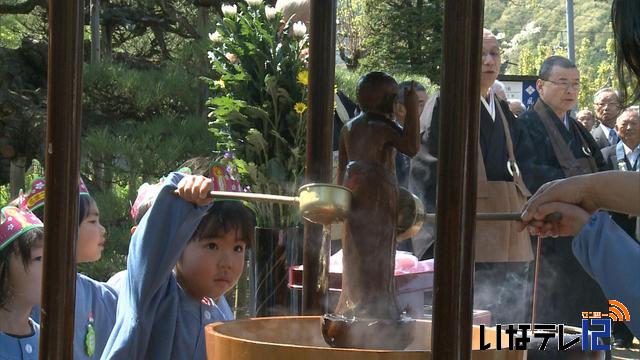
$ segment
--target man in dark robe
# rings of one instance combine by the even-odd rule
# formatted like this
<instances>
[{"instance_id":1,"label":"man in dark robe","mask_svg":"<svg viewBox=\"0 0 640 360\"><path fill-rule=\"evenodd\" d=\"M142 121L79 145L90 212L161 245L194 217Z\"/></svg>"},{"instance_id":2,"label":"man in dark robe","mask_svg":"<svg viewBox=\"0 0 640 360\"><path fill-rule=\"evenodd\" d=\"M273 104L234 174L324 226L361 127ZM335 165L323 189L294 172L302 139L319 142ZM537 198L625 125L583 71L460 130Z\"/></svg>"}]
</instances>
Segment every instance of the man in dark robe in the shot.
<instances>
[{"instance_id":1,"label":"man in dark robe","mask_svg":"<svg viewBox=\"0 0 640 360\"><path fill-rule=\"evenodd\" d=\"M533 182L530 190L535 191L546 182L582 174L592 173L604 169L605 165L598 147L589 132L570 115L570 110L575 107L580 89L580 74L574 63L564 57L553 56L546 59L541 66L536 86L541 98L518 119L526 127L535 148L536 158L533 164ZM539 323L562 323L575 326L581 326L581 312L586 311L600 311L607 314L608 304L599 286L583 269L573 255L571 248L571 237L564 241L540 239L541 251L539 262L535 321Z\"/></svg>"},{"instance_id":2,"label":"man in dark robe","mask_svg":"<svg viewBox=\"0 0 640 360\"><path fill-rule=\"evenodd\" d=\"M498 75L500 67L500 51L497 40L489 30L484 30L483 36L479 146L481 151L478 161L478 210L481 200L493 202L495 206L512 203L509 195L495 190L486 184L515 185L522 193L522 198L528 194L525 184L530 173L529 164L534 156L528 136L509 109L508 102L495 96L491 88ZM474 308L489 310L492 314L492 323L517 322L526 320L526 272L533 255L527 237L511 229L512 224L503 222L477 223L476 233L475 260ZM446 109L441 109L439 99L434 108L431 123L422 136L420 152L411 160L410 190L423 200L426 212L433 213L436 209L437 163L439 151L439 127L447 125ZM428 228L431 224L426 224L413 240L414 253L419 257L424 257L426 251L435 240L435 231ZM510 153L514 153L515 159L511 159ZM503 229L498 234L494 229ZM517 211L517 205L511 210Z\"/></svg>"}]
</instances>

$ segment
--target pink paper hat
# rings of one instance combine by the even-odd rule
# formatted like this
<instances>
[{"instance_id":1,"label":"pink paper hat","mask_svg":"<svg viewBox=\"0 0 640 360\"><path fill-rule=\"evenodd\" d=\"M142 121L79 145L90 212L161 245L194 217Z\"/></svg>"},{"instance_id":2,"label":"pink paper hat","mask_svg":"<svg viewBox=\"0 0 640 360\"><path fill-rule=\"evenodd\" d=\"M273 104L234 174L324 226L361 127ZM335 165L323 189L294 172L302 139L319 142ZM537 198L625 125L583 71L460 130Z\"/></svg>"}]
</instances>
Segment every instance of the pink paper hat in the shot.
<instances>
[{"instance_id":1,"label":"pink paper hat","mask_svg":"<svg viewBox=\"0 0 640 360\"><path fill-rule=\"evenodd\" d=\"M6 206L0 210L0 250L4 249L7 246L14 240L26 232L35 228L43 228L43 224L36 216L31 213L13 206Z\"/></svg>"},{"instance_id":2,"label":"pink paper hat","mask_svg":"<svg viewBox=\"0 0 640 360\"><path fill-rule=\"evenodd\" d=\"M45 202L45 178L35 178L31 185L31 188L29 193L23 196L22 200L20 203L20 208L24 209L31 212L36 210L43 206ZM79 194L88 196L89 193L82 179L80 177L79 182Z\"/></svg>"},{"instance_id":3,"label":"pink paper hat","mask_svg":"<svg viewBox=\"0 0 640 360\"><path fill-rule=\"evenodd\" d=\"M28 211L33 211L40 208L44 205L45 197L45 182L43 178L35 178L32 183L30 191L24 196L20 204L20 207Z\"/></svg>"},{"instance_id":4,"label":"pink paper hat","mask_svg":"<svg viewBox=\"0 0 640 360\"><path fill-rule=\"evenodd\" d=\"M85 195L89 196L90 194L85 184L82 179L83 178L79 178L79 195Z\"/></svg>"},{"instance_id":5,"label":"pink paper hat","mask_svg":"<svg viewBox=\"0 0 640 360\"><path fill-rule=\"evenodd\" d=\"M157 196L162 188L164 181L164 176L155 184L144 183L138 188L137 195L136 199L131 207L130 214L133 220L135 220L141 208L146 205L152 204L155 200ZM184 167L177 170L177 172L185 174L191 174L191 169L187 167Z\"/></svg>"},{"instance_id":6,"label":"pink paper hat","mask_svg":"<svg viewBox=\"0 0 640 360\"><path fill-rule=\"evenodd\" d=\"M150 204L154 202L158 194L162 188L162 181L155 184L144 183L139 187L138 192L136 199L131 208L130 215L135 220L137 216L140 209L144 206Z\"/></svg>"},{"instance_id":7,"label":"pink paper hat","mask_svg":"<svg viewBox=\"0 0 640 360\"><path fill-rule=\"evenodd\" d=\"M213 181L214 187L214 191L223 191L238 192L242 192L243 190L239 181L234 175L232 170L229 166L225 166L223 163L215 162L211 166L209 176Z\"/></svg>"}]
</instances>

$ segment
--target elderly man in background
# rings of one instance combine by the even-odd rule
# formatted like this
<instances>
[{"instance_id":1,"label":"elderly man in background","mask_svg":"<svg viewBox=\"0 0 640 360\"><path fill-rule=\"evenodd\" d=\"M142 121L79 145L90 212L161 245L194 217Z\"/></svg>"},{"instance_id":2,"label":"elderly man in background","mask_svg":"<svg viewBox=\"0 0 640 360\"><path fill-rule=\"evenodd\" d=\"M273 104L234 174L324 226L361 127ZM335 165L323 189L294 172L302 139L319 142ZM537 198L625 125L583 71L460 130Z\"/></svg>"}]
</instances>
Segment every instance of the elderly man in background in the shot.
<instances>
[{"instance_id":1,"label":"elderly man in background","mask_svg":"<svg viewBox=\"0 0 640 360\"><path fill-rule=\"evenodd\" d=\"M576 115L576 120L584 126L587 130L591 132L596 122L593 113L588 109L581 109Z\"/></svg>"},{"instance_id":2,"label":"elderly man in background","mask_svg":"<svg viewBox=\"0 0 640 360\"><path fill-rule=\"evenodd\" d=\"M594 106L596 118L600 124L591 130L591 134L595 140L600 149L604 148L608 146L617 144L619 139L615 130L616 119L621 110L618 93L617 91L611 88L601 88L594 96Z\"/></svg>"},{"instance_id":3,"label":"elderly man in background","mask_svg":"<svg viewBox=\"0 0 640 360\"><path fill-rule=\"evenodd\" d=\"M602 153L607 165L610 170L631 171L639 171L640 139L640 115L638 107L634 106L624 110L618 117L615 124L615 129L620 140L617 144L611 145L602 149ZM611 216L615 223L623 229L626 233L637 241L640 239L640 228L637 217L615 212L611 212ZM614 322L612 327L614 340L613 345L620 348L628 348L632 345L633 335L628 328L623 322ZM640 182L635 190L640 192Z\"/></svg>"}]
</instances>

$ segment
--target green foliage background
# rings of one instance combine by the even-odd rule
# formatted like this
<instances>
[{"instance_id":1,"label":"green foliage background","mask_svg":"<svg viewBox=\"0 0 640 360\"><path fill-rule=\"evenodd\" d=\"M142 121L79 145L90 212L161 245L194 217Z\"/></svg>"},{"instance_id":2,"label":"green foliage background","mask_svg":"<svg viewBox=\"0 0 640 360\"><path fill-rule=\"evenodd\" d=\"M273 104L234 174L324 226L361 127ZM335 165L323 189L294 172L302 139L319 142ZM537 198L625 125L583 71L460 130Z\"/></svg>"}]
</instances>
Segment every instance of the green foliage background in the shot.
<instances>
[{"instance_id":1,"label":"green foliage background","mask_svg":"<svg viewBox=\"0 0 640 360\"><path fill-rule=\"evenodd\" d=\"M504 35L501 44L504 54L502 58L506 74L537 75L540 64L547 57L553 55L567 56L566 0L485 0L485 26L495 33ZM592 108L593 96L598 89L607 86L618 86L613 70L613 46L610 20L611 0L575 0L574 5L574 18L576 62L581 74L582 88L579 97L579 108ZM539 27L537 31L530 30Z\"/></svg>"},{"instance_id":2,"label":"green foliage background","mask_svg":"<svg viewBox=\"0 0 640 360\"><path fill-rule=\"evenodd\" d=\"M208 66L207 52L212 46L206 34L213 31L215 14L220 14L220 1L213 1L205 26L198 21L198 9L192 1L132 0L111 0L108 14L115 19L125 19L114 27L113 56L98 64L84 64L83 85L82 174L99 205L109 240L101 262L80 265L80 270L97 279L104 280L125 266L131 223L128 213L138 186L144 181L155 181L187 159L196 156L210 156L219 145L210 134L202 90L202 77L219 80L220 72ZM440 81L442 12L443 0L338 0L339 35L338 48L344 47L349 69L339 64L336 69L336 86L355 100L355 84L360 76L370 70L382 70L390 73L399 81L415 79L434 91ZM536 74L538 66L547 55L566 54L565 0L485 0L485 27L504 34L502 40L506 74ZM9 83L17 66L25 64L7 62L3 56L21 51L20 55L29 55L28 39L47 41L46 9L38 7L26 14L0 14L0 81L0 107L10 90L26 100L39 96L26 110L30 115L22 135L32 138L24 152L43 161L42 140L25 130L43 126L46 88L33 92L27 81L16 89ZM613 60L609 16L611 0L575 0L576 55L584 86L580 96L580 107L591 106L593 92L602 86L617 85L612 71ZM151 20L173 22L171 27L153 28L148 26ZM3 125L10 117L0 110L0 145L5 132ZM7 184L0 184L0 203L9 201ZM0 159L0 171L8 171L8 159ZM2 5L19 3L23 0L4 0ZM23 74L34 74L31 68L25 68ZM7 182L8 176L2 172L0 179ZM84 35L88 46L89 26ZM21 91L32 91L25 96Z\"/></svg>"},{"instance_id":3,"label":"green foliage background","mask_svg":"<svg viewBox=\"0 0 640 360\"><path fill-rule=\"evenodd\" d=\"M363 24L364 40L363 45L367 54L362 61L363 68L367 70L379 70L383 69L390 72L421 74L439 84L439 72L441 60L442 23L443 0L364 0L363 5Z\"/></svg>"}]
</instances>

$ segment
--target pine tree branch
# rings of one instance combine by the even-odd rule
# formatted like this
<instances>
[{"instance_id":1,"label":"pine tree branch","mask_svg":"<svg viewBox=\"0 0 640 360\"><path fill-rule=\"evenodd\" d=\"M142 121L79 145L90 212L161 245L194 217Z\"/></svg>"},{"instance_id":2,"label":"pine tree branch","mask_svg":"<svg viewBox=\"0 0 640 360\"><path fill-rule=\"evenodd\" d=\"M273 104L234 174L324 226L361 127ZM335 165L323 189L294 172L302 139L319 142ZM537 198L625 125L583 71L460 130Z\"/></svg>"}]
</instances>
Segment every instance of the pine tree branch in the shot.
<instances>
[{"instance_id":1,"label":"pine tree branch","mask_svg":"<svg viewBox=\"0 0 640 360\"><path fill-rule=\"evenodd\" d=\"M27 0L27 1L15 4L0 4L0 14L27 14L34 10L38 6L48 10L48 2L45 0Z\"/></svg>"}]
</instances>

